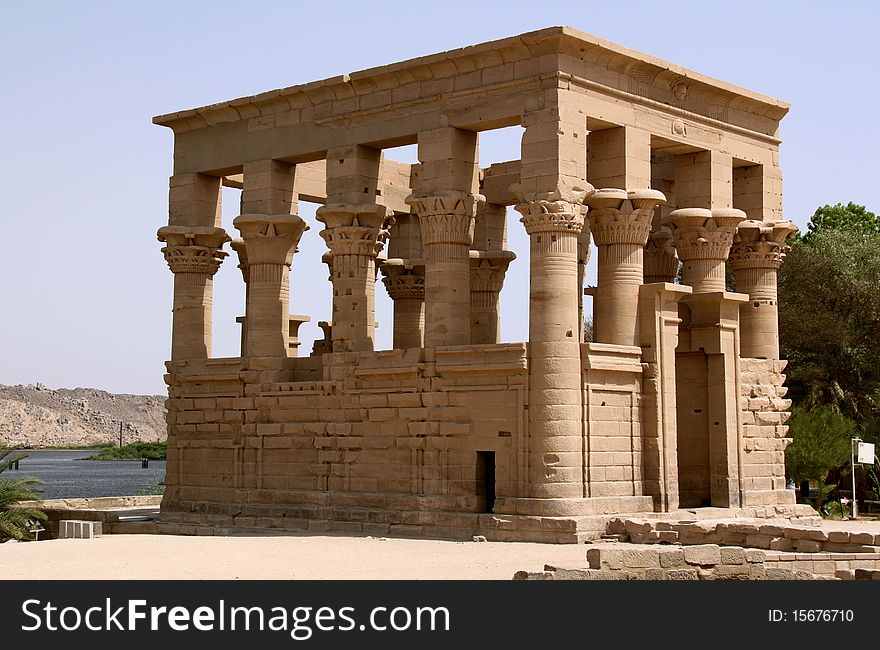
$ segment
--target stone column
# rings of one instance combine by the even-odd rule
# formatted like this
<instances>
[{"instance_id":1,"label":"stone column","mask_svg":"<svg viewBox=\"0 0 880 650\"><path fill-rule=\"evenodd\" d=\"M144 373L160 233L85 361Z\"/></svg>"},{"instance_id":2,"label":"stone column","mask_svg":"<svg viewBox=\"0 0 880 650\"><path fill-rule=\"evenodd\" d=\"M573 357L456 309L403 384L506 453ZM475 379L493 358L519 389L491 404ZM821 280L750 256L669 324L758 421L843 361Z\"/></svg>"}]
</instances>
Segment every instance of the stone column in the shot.
<instances>
[{"instance_id":1,"label":"stone column","mask_svg":"<svg viewBox=\"0 0 880 650\"><path fill-rule=\"evenodd\" d=\"M423 258L425 262L425 347L467 345L470 341L470 287L469 252L474 238L476 209L486 199L478 193L477 133L446 127L418 134L419 157L422 166L417 189L405 200L419 217Z\"/></svg>"},{"instance_id":2,"label":"stone column","mask_svg":"<svg viewBox=\"0 0 880 650\"><path fill-rule=\"evenodd\" d=\"M394 258L381 262L380 269L386 289L394 304L393 345L394 349L422 348L424 344L425 312L424 308L425 290L425 268L423 262Z\"/></svg>"},{"instance_id":3,"label":"stone column","mask_svg":"<svg viewBox=\"0 0 880 650\"><path fill-rule=\"evenodd\" d=\"M484 198L480 195L451 190L433 196L409 197L407 201L419 215L425 267L425 347L467 345L470 341L470 278L469 253L473 238L476 206Z\"/></svg>"},{"instance_id":4,"label":"stone column","mask_svg":"<svg viewBox=\"0 0 880 650\"><path fill-rule=\"evenodd\" d=\"M749 295L749 301L740 307L740 353L743 358L779 359L777 274L788 248L786 241L797 232L797 228L791 221L762 222L748 220L739 224L730 253L730 259L736 278L737 292Z\"/></svg>"},{"instance_id":5,"label":"stone column","mask_svg":"<svg viewBox=\"0 0 880 650\"><path fill-rule=\"evenodd\" d=\"M272 215L262 214L242 214L234 220L233 225L240 231L246 258L249 277L246 312L246 336L245 357L287 357L289 333L289 273L293 255L304 231L309 227L299 216L285 213Z\"/></svg>"},{"instance_id":6,"label":"stone column","mask_svg":"<svg viewBox=\"0 0 880 650\"><path fill-rule=\"evenodd\" d=\"M586 497L585 455L580 330L583 326L578 314L578 238L583 229L586 209L582 202L594 189L586 180L586 122L578 95L562 88L544 94L545 107L523 115L521 123L525 128L521 144L520 182L511 188L519 201L515 207L530 239L528 436L524 441L525 489L519 494L527 498L517 506L526 512L534 505L532 513L559 514L570 512L571 500Z\"/></svg>"},{"instance_id":7,"label":"stone column","mask_svg":"<svg viewBox=\"0 0 880 650\"><path fill-rule=\"evenodd\" d=\"M639 287L643 284L643 251L650 232L655 208L666 201L663 193L648 189L626 191L618 189L599 189L586 201L590 208L588 215L591 229L599 251L597 286L594 299L596 319L594 323L595 342L631 346L637 345Z\"/></svg>"},{"instance_id":8,"label":"stone column","mask_svg":"<svg viewBox=\"0 0 880 650\"><path fill-rule=\"evenodd\" d=\"M386 207L374 204L331 204L317 209L316 218L325 224L325 228L320 234L327 244L331 255L331 280L333 284L333 308L332 327L334 351L368 351L374 349L375 333L375 302L376 258L383 246L388 234L388 228L393 219Z\"/></svg>"},{"instance_id":9,"label":"stone column","mask_svg":"<svg viewBox=\"0 0 880 650\"><path fill-rule=\"evenodd\" d=\"M591 191L581 188L541 194L521 194L522 202L516 206L530 239L529 363L530 367L529 410L529 498L578 498L584 496L583 478L580 350L578 314L578 236L584 224L584 199Z\"/></svg>"},{"instance_id":10,"label":"stone column","mask_svg":"<svg viewBox=\"0 0 880 650\"><path fill-rule=\"evenodd\" d=\"M231 246L239 258L239 262L238 266L245 284L245 310L248 302L249 288L249 273L247 259L247 252L243 241L240 237L236 237L231 241ZM242 357L246 355L247 331L247 320L245 316L238 316L235 321L241 325L240 354Z\"/></svg>"},{"instance_id":11,"label":"stone column","mask_svg":"<svg viewBox=\"0 0 880 650\"><path fill-rule=\"evenodd\" d=\"M470 314L471 318L470 339L471 344L493 344L500 342L500 322L499 296L509 264L516 256L512 251L500 250L484 251L470 250Z\"/></svg>"},{"instance_id":12,"label":"stone column","mask_svg":"<svg viewBox=\"0 0 880 650\"><path fill-rule=\"evenodd\" d=\"M221 250L224 243L231 240L223 228L188 226L166 226L159 229L157 234L158 240L167 244L162 250L174 278L172 341L171 360L204 359L211 357L212 335L212 309L213 277L227 253Z\"/></svg>"},{"instance_id":13,"label":"stone column","mask_svg":"<svg viewBox=\"0 0 880 650\"><path fill-rule=\"evenodd\" d=\"M678 272L679 260L674 245L671 231L666 227L662 227L651 232L644 250L644 283L648 284L661 282L666 283L674 283Z\"/></svg>"},{"instance_id":14,"label":"stone column","mask_svg":"<svg viewBox=\"0 0 880 650\"><path fill-rule=\"evenodd\" d=\"M726 208L712 209L692 208L674 210L661 224L671 229L674 240L674 246L683 265L683 283L692 287L695 293L725 292L725 266L733 240L737 225L745 219L745 215L741 210Z\"/></svg>"}]
</instances>

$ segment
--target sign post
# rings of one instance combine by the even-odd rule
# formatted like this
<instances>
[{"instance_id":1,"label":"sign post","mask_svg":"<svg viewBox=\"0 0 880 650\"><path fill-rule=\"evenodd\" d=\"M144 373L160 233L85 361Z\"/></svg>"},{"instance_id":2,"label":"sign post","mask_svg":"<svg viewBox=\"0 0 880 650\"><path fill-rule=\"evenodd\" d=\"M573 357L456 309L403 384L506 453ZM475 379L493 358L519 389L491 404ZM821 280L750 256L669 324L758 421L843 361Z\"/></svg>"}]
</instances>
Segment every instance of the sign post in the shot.
<instances>
[{"instance_id":1,"label":"sign post","mask_svg":"<svg viewBox=\"0 0 880 650\"><path fill-rule=\"evenodd\" d=\"M851 448L852 464L853 500L853 505L852 510L854 520L857 516L858 510L856 495L856 468L857 464L861 463L873 465L875 458L875 447L873 443L867 443L863 442L858 438L853 438L852 441L853 448Z\"/></svg>"}]
</instances>

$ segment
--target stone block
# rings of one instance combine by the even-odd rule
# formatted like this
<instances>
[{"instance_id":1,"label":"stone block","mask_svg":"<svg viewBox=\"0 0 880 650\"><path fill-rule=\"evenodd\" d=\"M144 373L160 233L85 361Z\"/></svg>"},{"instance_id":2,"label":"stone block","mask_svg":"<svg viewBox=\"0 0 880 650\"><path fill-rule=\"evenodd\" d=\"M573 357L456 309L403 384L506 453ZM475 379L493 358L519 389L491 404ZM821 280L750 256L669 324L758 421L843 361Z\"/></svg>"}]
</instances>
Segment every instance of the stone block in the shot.
<instances>
[{"instance_id":1,"label":"stone block","mask_svg":"<svg viewBox=\"0 0 880 650\"><path fill-rule=\"evenodd\" d=\"M655 549L642 549L638 550L622 550L623 564L626 568L635 568L633 569L643 568L660 567L659 552Z\"/></svg>"},{"instance_id":2,"label":"stone block","mask_svg":"<svg viewBox=\"0 0 880 650\"><path fill-rule=\"evenodd\" d=\"M729 565L723 564L715 567L714 571L716 580L747 580L751 579L751 570L748 564L733 564Z\"/></svg>"},{"instance_id":3,"label":"stone block","mask_svg":"<svg viewBox=\"0 0 880 650\"><path fill-rule=\"evenodd\" d=\"M721 547L720 551L721 563L727 565L742 565L747 563L745 549L739 547Z\"/></svg>"},{"instance_id":4,"label":"stone block","mask_svg":"<svg viewBox=\"0 0 880 650\"><path fill-rule=\"evenodd\" d=\"M676 548L675 549L663 549L659 550L659 556L660 566L664 568L675 568L685 566L684 550Z\"/></svg>"},{"instance_id":5,"label":"stone block","mask_svg":"<svg viewBox=\"0 0 880 650\"><path fill-rule=\"evenodd\" d=\"M721 563L721 554L719 546L712 544L699 545L684 547L684 558L686 563L691 565L708 566L719 564Z\"/></svg>"},{"instance_id":6,"label":"stone block","mask_svg":"<svg viewBox=\"0 0 880 650\"><path fill-rule=\"evenodd\" d=\"M766 579L771 580L795 580L795 572L789 569L783 568L775 568L766 567Z\"/></svg>"}]
</instances>

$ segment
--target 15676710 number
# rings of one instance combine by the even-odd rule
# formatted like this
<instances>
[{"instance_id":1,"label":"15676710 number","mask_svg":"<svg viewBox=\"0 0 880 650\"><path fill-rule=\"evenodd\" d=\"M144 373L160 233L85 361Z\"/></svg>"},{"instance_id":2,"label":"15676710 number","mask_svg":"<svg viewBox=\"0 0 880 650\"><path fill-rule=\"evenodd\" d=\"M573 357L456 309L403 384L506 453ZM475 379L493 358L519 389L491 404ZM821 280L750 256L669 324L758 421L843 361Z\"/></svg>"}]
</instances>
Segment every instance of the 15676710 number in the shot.
<instances>
[{"instance_id":1,"label":"15676710 number","mask_svg":"<svg viewBox=\"0 0 880 650\"><path fill-rule=\"evenodd\" d=\"M842 622L853 622L854 618L854 612L850 609L801 609L787 610L771 609L768 613L768 620L771 622L821 622L825 623Z\"/></svg>"}]
</instances>

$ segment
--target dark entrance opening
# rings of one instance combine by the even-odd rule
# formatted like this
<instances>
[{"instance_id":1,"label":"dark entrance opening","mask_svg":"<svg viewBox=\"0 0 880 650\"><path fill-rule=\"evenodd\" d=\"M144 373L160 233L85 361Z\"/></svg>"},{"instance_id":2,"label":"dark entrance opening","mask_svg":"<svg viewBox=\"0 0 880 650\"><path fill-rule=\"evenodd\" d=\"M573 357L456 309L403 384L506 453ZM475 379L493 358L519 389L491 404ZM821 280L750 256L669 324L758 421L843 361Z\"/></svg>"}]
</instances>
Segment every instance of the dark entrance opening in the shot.
<instances>
[{"instance_id":1,"label":"dark entrance opening","mask_svg":"<svg viewBox=\"0 0 880 650\"><path fill-rule=\"evenodd\" d=\"M478 499L478 507L480 512L489 513L493 512L495 500L495 452L485 451L478 451L476 461L476 470L475 474L476 492Z\"/></svg>"}]
</instances>

